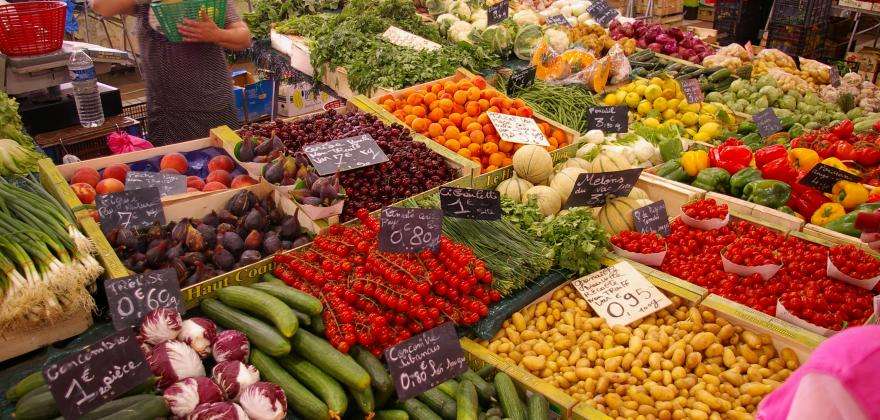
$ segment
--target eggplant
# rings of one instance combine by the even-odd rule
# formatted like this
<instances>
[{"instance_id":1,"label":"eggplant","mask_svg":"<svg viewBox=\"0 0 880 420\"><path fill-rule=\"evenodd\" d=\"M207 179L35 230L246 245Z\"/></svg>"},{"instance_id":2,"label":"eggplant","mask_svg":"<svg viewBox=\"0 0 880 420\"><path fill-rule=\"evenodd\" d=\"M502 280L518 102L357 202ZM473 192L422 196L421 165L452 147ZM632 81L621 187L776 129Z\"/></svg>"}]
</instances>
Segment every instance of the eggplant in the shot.
<instances>
[{"instance_id":1,"label":"eggplant","mask_svg":"<svg viewBox=\"0 0 880 420\"><path fill-rule=\"evenodd\" d=\"M248 136L242 142L240 147L238 151L238 159L244 162L248 162L252 161L256 154L255 151L255 146L252 137Z\"/></svg>"}]
</instances>

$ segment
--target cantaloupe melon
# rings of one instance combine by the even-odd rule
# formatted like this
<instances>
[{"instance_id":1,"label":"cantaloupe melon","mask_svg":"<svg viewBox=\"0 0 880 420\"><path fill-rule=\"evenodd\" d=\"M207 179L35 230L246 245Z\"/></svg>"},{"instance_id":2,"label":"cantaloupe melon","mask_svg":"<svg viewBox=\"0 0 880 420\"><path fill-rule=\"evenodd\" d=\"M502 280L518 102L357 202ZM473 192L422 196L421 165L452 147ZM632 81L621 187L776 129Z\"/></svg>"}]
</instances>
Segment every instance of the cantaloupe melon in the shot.
<instances>
[{"instance_id":1,"label":"cantaloupe melon","mask_svg":"<svg viewBox=\"0 0 880 420\"><path fill-rule=\"evenodd\" d=\"M500 183L499 184L496 189L501 195L517 202L520 202L528 190L533 187L533 184L521 178L514 173L511 178L505 180Z\"/></svg>"},{"instance_id":2,"label":"cantaloupe melon","mask_svg":"<svg viewBox=\"0 0 880 420\"><path fill-rule=\"evenodd\" d=\"M559 194L552 188L547 186L537 185L528 190L523 199L524 204L533 198L541 213L545 216L555 215L561 208L563 201Z\"/></svg>"},{"instance_id":3,"label":"cantaloupe melon","mask_svg":"<svg viewBox=\"0 0 880 420\"><path fill-rule=\"evenodd\" d=\"M604 172L610 172L630 169L633 167L626 158L618 154L602 153L593 160L591 166L591 171L599 173Z\"/></svg>"},{"instance_id":4,"label":"cantaloupe melon","mask_svg":"<svg viewBox=\"0 0 880 420\"><path fill-rule=\"evenodd\" d=\"M628 195L628 197L638 199L649 199L649 198L646 192L640 188L634 186Z\"/></svg>"},{"instance_id":5,"label":"cantaloupe melon","mask_svg":"<svg viewBox=\"0 0 880 420\"><path fill-rule=\"evenodd\" d=\"M624 197L612 198L607 200L605 205L601 208L598 214L597 219L601 226L612 235L627 230L631 230L635 229L632 211L643 206L636 199Z\"/></svg>"},{"instance_id":6,"label":"cantaloupe melon","mask_svg":"<svg viewBox=\"0 0 880 420\"><path fill-rule=\"evenodd\" d=\"M514 153L512 160L514 171L522 178L534 184L540 184L547 180L552 173L553 167L553 161L549 152L542 147L535 145L525 145Z\"/></svg>"},{"instance_id":7,"label":"cantaloupe melon","mask_svg":"<svg viewBox=\"0 0 880 420\"><path fill-rule=\"evenodd\" d=\"M580 168L572 167L570 168L566 168L560 171L555 175L552 178L549 186L555 190L559 194L563 201L563 203L567 201L573 189L578 177L582 173L586 173L587 171Z\"/></svg>"},{"instance_id":8,"label":"cantaloupe melon","mask_svg":"<svg viewBox=\"0 0 880 420\"><path fill-rule=\"evenodd\" d=\"M563 163L563 168L578 168L582 169L586 171L590 171L592 166L590 162L584 159L577 157L573 157L575 158L570 158Z\"/></svg>"}]
</instances>

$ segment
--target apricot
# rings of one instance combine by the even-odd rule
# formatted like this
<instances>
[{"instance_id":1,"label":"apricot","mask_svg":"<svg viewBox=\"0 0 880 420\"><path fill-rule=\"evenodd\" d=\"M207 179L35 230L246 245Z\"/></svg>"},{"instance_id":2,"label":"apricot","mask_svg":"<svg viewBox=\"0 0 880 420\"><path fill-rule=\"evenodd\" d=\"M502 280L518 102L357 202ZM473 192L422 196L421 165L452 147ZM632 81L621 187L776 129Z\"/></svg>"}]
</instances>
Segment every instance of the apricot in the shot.
<instances>
[{"instance_id":1,"label":"apricot","mask_svg":"<svg viewBox=\"0 0 880 420\"><path fill-rule=\"evenodd\" d=\"M92 204L94 201L96 195L96 191L94 187L88 183L82 182L71 184L71 187L74 192L79 200L84 204Z\"/></svg>"},{"instance_id":2,"label":"apricot","mask_svg":"<svg viewBox=\"0 0 880 420\"><path fill-rule=\"evenodd\" d=\"M101 177L97 170L91 167L83 167L76 170L71 178L70 183L73 184L80 183L84 183L89 185L94 188L101 179Z\"/></svg>"},{"instance_id":3,"label":"apricot","mask_svg":"<svg viewBox=\"0 0 880 420\"><path fill-rule=\"evenodd\" d=\"M187 187L194 188L199 191L205 186L205 182L200 177L196 176L189 176L188 175L186 185L187 183Z\"/></svg>"},{"instance_id":4,"label":"apricot","mask_svg":"<svg viewBox=\"0 0 880 420\"><path fill-rule=\"evenodd\" d=\"M112 178L124 183L126 180L127 174L130 170L129 165L122 163L116 163L104 168L103 173L103 179Z\"/></svg>"},{"instance_id":5,"label":"apricot","mask_svg":"<svg viewBox=\"0 0 880 420\"><path fill-rule=\"evenodd\" d=\"M229 172L225 170L220 169L210 172L205 179L205 183L218 182L225 186L229 186L231 181Z\"/></svg>"},{"instance_id":6,"label":"apricot","mask_svg":"<svg viewBox=\"0 0 880 420\"><path fill-rule=\"evenodd\" d=\"M206 192L213 191L226 190L227 186L222 183L216 181L212 181L207 183L206 183L202 191Z\"/></svg>"},{"instance_id":7,"label":"apricot","mask_svg":"<svg viewBox=\"0 0 880 420\"><path fill-rule=\"evenodd\" d=\"M258 181L246 174L242 174L244 175L239 175L234 178L231 183L231 188L236 188L249 186L256 185Z\"/></svg>"},{"instance_id":8,"label":"apricot","mask_svg":"<svg viewBox=\"0 0 880 420\"><path fill-rule=\"evenodd\" d=\"M115 178L107 178L100 181L95 188L96 193L101 195L106 194L124 191L125 186L122 182Z\"/></svg>"},{"instance_id":9,"label":"apricot","mask_svg":"<svg viewBox=\"0 0 880 420\"><path fill-rule=\"evenodd\" d=\"M219 155L212 158L208 163L207 167L209 172L221 169L230 172L235 169L235 164L231 158L225 155Z\"/></svg>"},{"instance_id":10,"label":"apricot","mask_svg":"<svg viewBox=\"0 0 880 420\"><path fill-rule=\"evenodd\" d=\"M174 152L175 153L170 153L164 156L163 157L160 162L160 169L172 168L176 170L179 174L186 174L188 167L188 162L182 154Z\"/></svg>"}]
</instances>

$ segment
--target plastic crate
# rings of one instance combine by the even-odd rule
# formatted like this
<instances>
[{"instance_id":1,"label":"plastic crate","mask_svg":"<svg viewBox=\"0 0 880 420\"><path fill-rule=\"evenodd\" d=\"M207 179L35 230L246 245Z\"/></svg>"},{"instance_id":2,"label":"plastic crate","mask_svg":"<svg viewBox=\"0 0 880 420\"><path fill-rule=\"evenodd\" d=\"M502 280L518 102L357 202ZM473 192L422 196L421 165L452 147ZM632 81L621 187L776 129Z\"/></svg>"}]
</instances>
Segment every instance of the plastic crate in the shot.
<instances>
[{"instance_id":1,"label":"plastic crate","mask_svg":"<svg viewBox=\"0 0 880 420\"><path fill-rule=\"evenodd\" d=\"M753 38L761 27L764 20L761 16L762 3L757 0L717 0L714 7L713 28L717 30L718 43L723 45L735 42L743 44Z\"/></svg>"},{"instance_id":2,"label":"plastic crate","mask_svg":"<svg viewBox=\"0 0 880 420\"><path fill-rule=\"evenodd\" d=\"M55 51L61 48L63 42L65 17L67 8L65 2L53 1L30 1L0 5L0 52L9 56L23 56L43 54Z\"/></svg>"},{"instance_id":3,"label":"plastic crate","mask_svg":"<svg viewBox=\"0 0 880 420\"><path fill-rule=\"evenodd\" d=\"M773 11L770 21L771 25L775 24L780 25L797 25L804 26L821 25L826 26L829 18L831 8L832 0L778 0L774 2Z\"/></svg>"},{"instance_id":4,"label":"plastic crate","mask_svg":"<svg viewBox=\"0 0 880 420\"><path fill-rule=\"evenodd\" d=\"M216 24L219 28L225 28L227 0L184 0L182 1L173 3L169 2L152 2L151 7L167 39L172 42L182 42L183 40L177 29L177 25L183 22L184 17L195 21L200 19L200 12L205 11Z\"/></svg>"}]
</instances>

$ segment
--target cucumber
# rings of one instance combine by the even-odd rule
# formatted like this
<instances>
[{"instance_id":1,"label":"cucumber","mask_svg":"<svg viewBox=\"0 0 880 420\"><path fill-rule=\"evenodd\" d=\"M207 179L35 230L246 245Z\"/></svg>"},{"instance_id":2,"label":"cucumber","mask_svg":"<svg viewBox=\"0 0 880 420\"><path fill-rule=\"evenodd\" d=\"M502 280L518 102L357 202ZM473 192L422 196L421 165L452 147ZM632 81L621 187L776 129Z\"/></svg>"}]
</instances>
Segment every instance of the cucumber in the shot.
<instances>
[{"instance_id":1,"label":"cucumber","mask_svg":"<svg viewBox=\"0 0 880 420\"><path fill-rule=\"evenodd\" d=\"M331 417L344 414L348 406L348 400L342 387L337 381L306 360L294 354L290 354L277 359L278 363L291 374L324 401L329 408Z\"/></svg>"},{"instance_id":2,"label":"cucumber","mask_svg":"<svg viewBox=\"0 0 880 420\"><path fill-rule=\"evenodd\" d=\"M486 364L475 372L485 380L490 381L494 377L495 371L495 367L490 364Z\"/></svg>"},{"instance_id":3,"label":"cucumber","mask_svg":"<svg viewBox=\"0 0 880 420\"><path fill-rule=\"evenodd\" d=\"M468 369L460 375L460 379L471 381L476 388L479 395L483 400L490 401L495 397L496 393L494 386L485 380L470 369Z\"/></svg>"},{"instance_id":4,"label":"cucumber","mask_svg":"<svg viewBox=\"0 0 880 420\"><path fill-rule=\"evenodd\" d=\"M27 393L19 399L19 402L22 402L32 397L45 392L48 392L49 390L48 384L43 384Z\"/></svg>"},{"instance_id":5,"label":"cucumber","mask_svg":"<svg viewBox=\"0 0 880 420\"><path fill-rule=\"evenodd\" d=\"M286 371L273 359L258 349L254 349L251 353L251 362L260 372L263 379L276 384L283 390L288 400L288 406L308 420L330 420L331 416L328 406L305 387Z\"/></svg>"},{"instance_id":6,"label":"cucumber","mask_svg":"<svg viewBox=\"0 0 880 420\"><path fill-rule=\"evenodd\" d=\"M436 386L439 389L449 396L455 398L459 384L459 383L453 379L450 379Z\"/></svg>"},{"instance_id":7,"label":"cucumber","mask_svg":"<svg viewBox=\"0 0 880 420\"><path fill-rule=\"evenodd\" d=\"M547 400L544 396L534 392L528 399L528 405L527 416L528 420L547 420L549 416L549 404Z\"/></svg>"},{"instance_id":8,"label":"cucumber","mask_svg":"<svg viewBox=\"0 0 880 420\"><path fill-rule=\"evenodd\" d=\"M321 301L315 297L287 285L280 285L276 283L262 283L254 283L248 287L259 290L269 294L282 301L290 307L309 315L317 315L321 313L323 309Z\"/></svg>"},{"instance_id":9,"label":"cucumber","mask_svg":"<svg viewBox=\"0 0 880 420\"><path fill-rule=\"evenodd\" d=\"M149 395L146 399L136 402L126 408L119 411L100 418L100 420L150 420L167 417L170 413L163 397L155 395Z\"/></svg>"},{"instance_id":10,"label":"cucumber","mask_svg":"<svg viewBox=\"0 0 880 420\"><path fill-rule=\"evenodd\" d=\"M456 420L478 420L478 414L479 410L477 392L475 385L470 380L463 380L459 385L456 396L457 411L456 412Z\"/></svg>"},{"instance_id":11,"label":"cucumber","mask_svg":"<svg viewBox=\"0 0 880 420\"><path fill-rule=\"evenodd\" d=\"M411 398L401 403L404 409L413 420L442 420L442 418L435 413L426 405L415 398Z\"/></svg>"},{"instance_id":12,"label":"cucumber","mask_svg":"<svg viewBox=\"0 0 880 420\"><path fill-rule=\"evenodd\" d=\"M103 404L79 418L81 420L97 420L112 415L137 403L156 397L155 395L139 394L120 398ZM163 398L160 395L159 398Z\"/></svg>"},{"instance_id":13,"label":"cucumber","mask_svg":"<svg viewBox=\"0 0 880 420\"><path fill-rule=\"evenodd\" d=\"M280 332L286 337L292 337L298 328L298 321L296 316L284 302L268 293L255 289L242 286L228 286L217 291L218 298L225 304L264 319L273 323Z\"/></svg>"},{"instance_id":14,"label":"cucumber","mask_svg":"<svg viewBox=\"0 0 880 420\"><path fill-rule=\"evenodd\" d=\"M380 410L375 412L374 420L409 420L409 415L406 411L402 410L392 409L387 410Z\"/></svg>"},{"instance_id":15,"label":"cucumber","mask_svg":"<svg viewBox=\"0 0 880 420\"><path fill-rule=\"evenodd\" d=\"M5 394L6 401L16 401L31 391L45 384L45 380L40 369L28 375L7 390Z\"/></svg>"},{"instance_id":16,"label":"cucumber","mask_svg":"<svg viewBox=\"0 0 880 420\"><path fill-rule=\"evenodd\" d=\"M452 397L448 395L436 388L432 388L417 396L417 398L424 403L445 420L451 420L456 418L456 400Z\"/></svg>"},{"instance_id":17,"label":"cucumber","mask_svg":"<svg viewBox=\"0 0 880 420\"><path fill-rule=\"evenodd\" d=\"M526 420L526 410L524 405L520 398L512 380L505 372L498 372L494 378L494 382L501 405L504 416L512 420Z\"/></svg>"},{"instance_id":18,"label":"cucumber","mask_svg":"<svg viewBox=\"0 0 880 420\"><path fill-rule=\"evenodd\" d=\"M291 310L297 318L300 327L310 327L312 322L312 317L307 314L292 308Z\"/></svg>"},{"instance_id":19,"label":"cucumber","mask_svg":"<svg viewBox=\"0 0 880 420\"><path fill-rule=\"evenodd\" d=\"M263 282L266 283L275 284L286 285L283 280L280 279L273 274L271 273L265 273L262 277Z\"/></svg>"},{"instance_id":20,"label":"cucumber","mask_svg":"<svg viewBox=\"0 0 880 420\"><path fill-rule=\"evenodd\" d=\"M358 390L348 386L348 390L355 404L364 415L369 418L373 415L376 406L372 388L368 386L362 390Z\"/></svg>"},{"instance_id":21,"label":"cucumber","mask_svg":"<svg viewBox=\"0 0 880 420\"><path fill-rule=\"evenodd\" d=\"M325 326L323 319L320 315L311 315L311 326L310 330L315 333L320 335L324 335L326 331Z\"/></svg>"},{"instance_id":22,"label":"cucumber","mask_svg":"<svg viewBox=\"0 0 880 420\"><path fill-rule=\"evenodd\" d=\"M382 362L369 351L359 346L355 346L350 350L350 354L361 367L366 370L370 377L371 381L371 385L374 389L374 395L376 406L381 407L385 405L394 393L394 385L390 375L386 370Z\"/></svg>"},{"instance_id":23,"label":"cucumber","mask_svg":"<svg viewBox=\"0 0 880 420\"><path fill-rule=\"evenodd\" d=\"M50 391L47 388L46 391L31 395L26 398L22 398L16 405L15 411L13 415L16 420L41 420L47 418L52 418L61 414Z\"/></svg>"},{"instance_id":24,"label":"cucumber","mask_svg":"<svg viewBox=\"0 0 880 420\"><path fill-rule=\"evenodd\" d=\"M255 318L251 317L232 308L215 299L203 299L200 304L201 310L210 318L225 328L240 330L245 334L254 346L272 356L282 356L290 353L291 345L275 328Z\"/></svg>"},{"instance_id":25,"label":"cucumber","mask_svg":"<svg viewBox=\"0 0 880 420\"><path fill-rule=\"evenodd\" d=\"M370 386L370 377L367 371L355 362L351 356L341 353L325 340L300 328L290 340L292 350L343 384L358 390L362 390Z\"/></svg>"}]
</instances>

